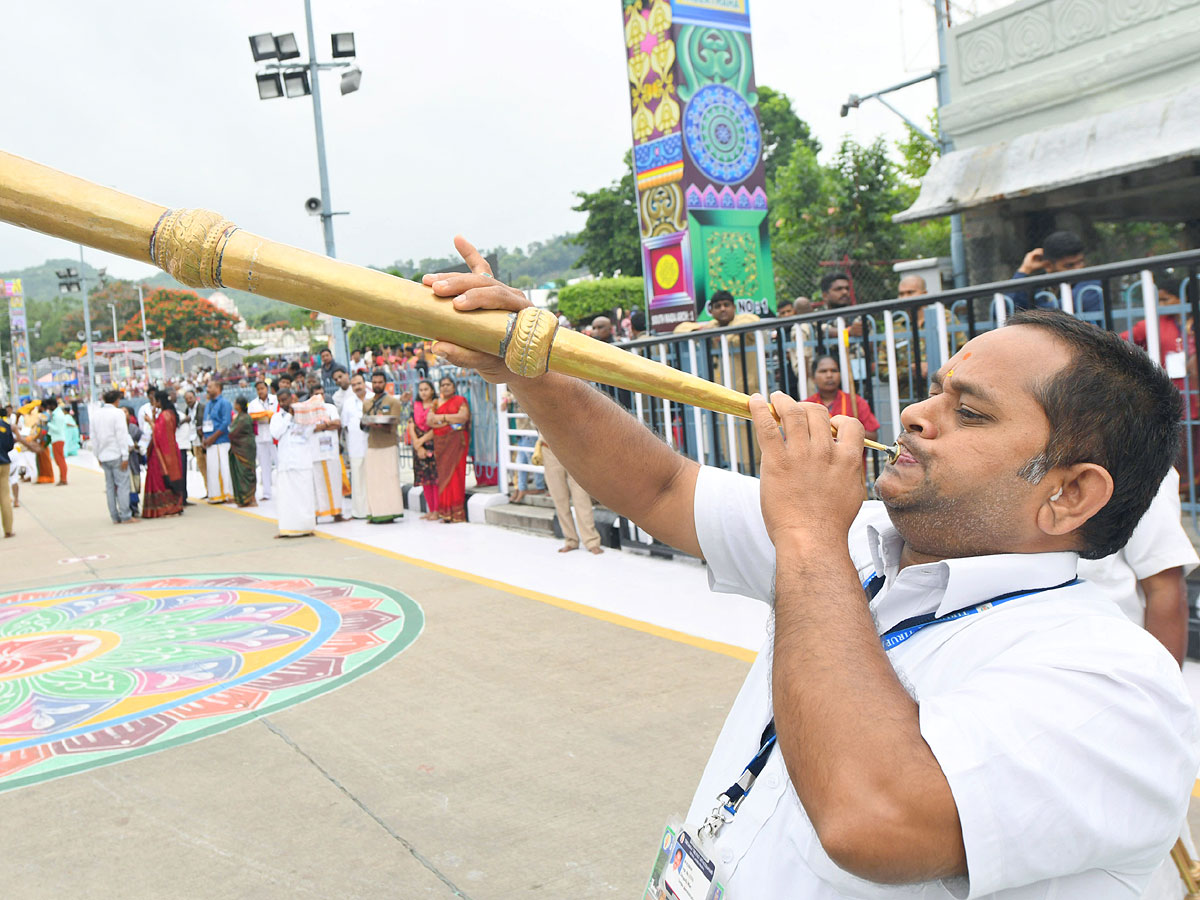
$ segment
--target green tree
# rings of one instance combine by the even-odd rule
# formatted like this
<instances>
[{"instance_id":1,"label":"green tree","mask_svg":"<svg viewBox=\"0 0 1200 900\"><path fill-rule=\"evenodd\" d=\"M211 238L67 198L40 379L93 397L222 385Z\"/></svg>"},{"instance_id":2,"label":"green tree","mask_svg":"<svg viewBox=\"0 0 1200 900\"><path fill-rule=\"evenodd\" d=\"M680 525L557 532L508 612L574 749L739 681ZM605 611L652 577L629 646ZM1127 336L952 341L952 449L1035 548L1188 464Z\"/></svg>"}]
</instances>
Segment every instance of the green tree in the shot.
<instances>
[{"instance_id":1,"label":"green tree","mask_svg":"<svg viewBox=\"0 0 1200 900\"><path fill-rule=\"evenodd\" d=\"M616 277L583 281L563 287L558 292L558 311L573 322L601 314L609 313L619 307L627 312L634 306L644 306L645 291L642 279L637 277Z\"/></svg>"},{"instance_id":2,"label":"green tree","mask_svg":"<svg viewBox=\"0 0 1200 900\"><path fill-rule=\"evenodd\" d=\"M423 340L410 334L402 333L363 323L357 323L349 330L348 339L351 350L362 350L378 348L384 346L394 346L406 343L412 343Z\"/></svg>"},{"instance_id":3,"label":"green tree","mask_svg":"<svg viewBox=\"0 0 1200 900\"><path fill-rule=\"evenodd\" d=\"M167 349L181 353L195 346L215 350L236 345L236 319L192 291L157 288L145 297L146 320L152 339L162 339ZM119 339L124 340L139 340L142 334L140 315L128 317L120 326Z\"/></svg>"},{"instance_id":4,"label":"green tree","mask_svg":"<svg viewBox=\"0 0 1200 900\"><path fill-rule=\"evenodd\" d=\"M578 191L574 194L581 202L572 209L587 213L585 228L571 240L584 248L576 264L599 276L610 276L619 271L623 276L642 276L642 260L635 186L631 150L624 155L625 174L607 187L592 192Z\"/></svg>"},{"instance_id":5,"label":"green tree","mask_svg":"<svg viewBox=\"0 0 1200 900\"><path fill-rule=\"evenodd\" d=\"M757 88L758 100L758 109L763 139L763 157L766 180L769 186L775 183L779 167L789 162L795 145L800 144L810 149L814 155L820 152L821 144L812 134L809 125L797 116L787 95L760 84Z\"/></svg>"}]
</instances>

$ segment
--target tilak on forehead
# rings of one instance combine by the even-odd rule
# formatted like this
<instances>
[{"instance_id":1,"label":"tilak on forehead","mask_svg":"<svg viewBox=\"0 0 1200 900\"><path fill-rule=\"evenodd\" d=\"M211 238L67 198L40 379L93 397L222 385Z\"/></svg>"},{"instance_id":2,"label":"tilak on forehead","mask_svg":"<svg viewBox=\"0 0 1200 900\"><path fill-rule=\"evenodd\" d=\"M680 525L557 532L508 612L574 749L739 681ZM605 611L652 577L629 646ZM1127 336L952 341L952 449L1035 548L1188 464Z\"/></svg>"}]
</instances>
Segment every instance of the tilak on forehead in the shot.
<instances>
[{"instance_id":1,"label":"tilak on forehead","mask_svg":"<svg viewBox=\"0 0 1200 900\"><path fill-rule=\"evenodd\" d=\"M948 379L954 375L955 370L952 368L946 373L945 378ZM963 362L971 356L971 352L969 351L964 353L962 358Z\"/></svg>"}]
</instances>

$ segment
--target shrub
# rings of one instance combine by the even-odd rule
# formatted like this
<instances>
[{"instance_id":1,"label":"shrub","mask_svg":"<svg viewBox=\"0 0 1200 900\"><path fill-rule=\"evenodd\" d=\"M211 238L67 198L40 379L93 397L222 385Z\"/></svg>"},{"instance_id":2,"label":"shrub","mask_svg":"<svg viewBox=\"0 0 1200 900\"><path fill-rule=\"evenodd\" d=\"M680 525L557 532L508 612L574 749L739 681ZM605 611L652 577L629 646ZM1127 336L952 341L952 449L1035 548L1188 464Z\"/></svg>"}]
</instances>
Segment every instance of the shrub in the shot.
<instances>
[{"instance_id":1,"label":"shrub","mask_svg":"<svg viewBox=\"0 0 1200 900\"><path fill-rule=\"evenodd\" d=\"M642 277L617 277L585 281L563 287L558 290L558 311L573 322L609 312L619 307L626 311L635 306L645 308L645 292Z\"/></svg>"}]
</instances>

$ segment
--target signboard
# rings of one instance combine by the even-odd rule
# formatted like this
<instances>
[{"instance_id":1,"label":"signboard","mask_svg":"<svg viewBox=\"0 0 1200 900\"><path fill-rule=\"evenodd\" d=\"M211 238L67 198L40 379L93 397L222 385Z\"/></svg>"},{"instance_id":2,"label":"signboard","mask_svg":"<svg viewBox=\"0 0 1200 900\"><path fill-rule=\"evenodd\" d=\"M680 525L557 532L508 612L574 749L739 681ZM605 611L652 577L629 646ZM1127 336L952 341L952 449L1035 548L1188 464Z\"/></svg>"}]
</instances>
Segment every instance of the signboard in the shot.
<instances>
[{"instance_id":1,"label":"signboard","mask_svg":"<svg viewBox=\"0 0 1200 900\"><path fill-rule=\"evenodd\" d=\"M26 315L22 284L20 279L0 281L4 296L8 299L12 355L11 360L11 371L13 382L11 388L12 398L18 405L34 398L34 391Z\"/></svg>"}]
</instances>

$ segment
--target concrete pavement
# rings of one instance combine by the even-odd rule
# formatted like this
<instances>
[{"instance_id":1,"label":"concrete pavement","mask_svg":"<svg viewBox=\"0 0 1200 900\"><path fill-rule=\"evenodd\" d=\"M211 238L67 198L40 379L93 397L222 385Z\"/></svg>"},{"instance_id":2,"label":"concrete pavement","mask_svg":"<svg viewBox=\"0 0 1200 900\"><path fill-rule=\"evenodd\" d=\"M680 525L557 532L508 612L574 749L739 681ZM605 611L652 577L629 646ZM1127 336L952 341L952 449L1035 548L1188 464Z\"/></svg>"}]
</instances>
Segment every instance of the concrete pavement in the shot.
<instances>
[{"instance_id":1,"label":"concrete pavement","mask_svg":"<svg viewBox=\"0 0 1200 900\"><path fill-rule=\"evenodd\" d=\"M101 578L219 572L271 572L353 578L402 589L424 608L425 632L399 656L347 686L205 740L0 794L5 837L0 876L5 898L141 898L630 897L638 894L667 815L684 812L721 723L748 667L744 661L562 609L333 540L314 538L275 541L273 524L223 508L190 506L184 516L115 527L108 522L99 474L73 467L69 487L23 486L14 539L0 542L0 569L6 591Z\"/></svg>"}]
</instances>

